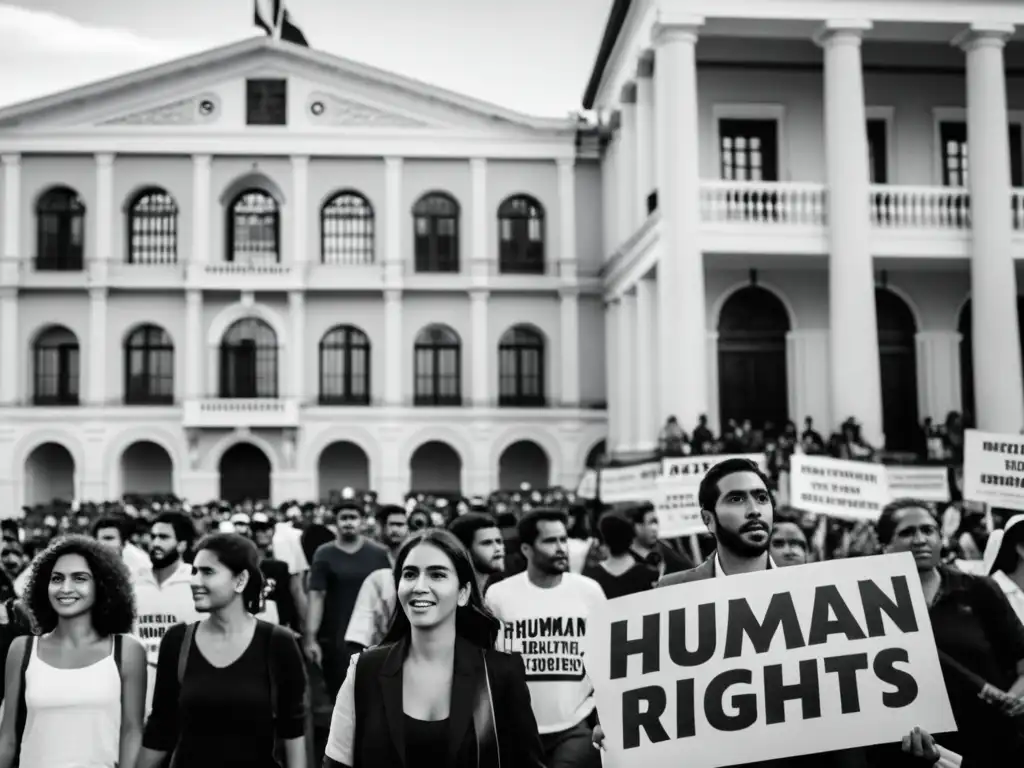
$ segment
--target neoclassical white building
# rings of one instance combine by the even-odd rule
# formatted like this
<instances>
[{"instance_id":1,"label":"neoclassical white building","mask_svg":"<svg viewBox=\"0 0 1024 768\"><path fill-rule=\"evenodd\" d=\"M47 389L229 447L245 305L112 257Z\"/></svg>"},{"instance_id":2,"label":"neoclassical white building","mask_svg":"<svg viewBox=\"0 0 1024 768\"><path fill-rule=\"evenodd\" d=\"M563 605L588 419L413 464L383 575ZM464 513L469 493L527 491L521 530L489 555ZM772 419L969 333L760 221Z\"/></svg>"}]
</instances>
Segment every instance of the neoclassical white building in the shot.
<instances>
[{"instance_id":1,"label":"neoclassical white building","mask_svg":"<svg viewBox=\"0 0 1024 768\"><path fill-rule=\"evenodd\" d=\"M576 120L536 119L326 54L261 37L0 111L0 514L55 498L112 499L127 493L176 493L196 502L217 498L316 499L347 486L377 490L385 500L397 500L409 489L482 494L503 486L573 484L606 431L601 281L600 174L597 152L579 141Z\"/></svg>"},{"instance_id":2,"label":"neoclassical white building","mask_svg":"<svg viewBox=\"0 0 1024 768\"><path fill-rule=\"evenodd\" d=\"M983 429L1016 432L1024 426L1018 298L1024 235L1024 4L1008 0L615 0L583 103L600 114L606 143L602 158L609 443L614 452L650 448L665 417L674 413L688 429L705 413L714 428L726 418L781 421L812 417L824 432L851 415L860 419L870 440L897 449L909 447L919 420L967 409Z\"/></svg>"}]
</instances>

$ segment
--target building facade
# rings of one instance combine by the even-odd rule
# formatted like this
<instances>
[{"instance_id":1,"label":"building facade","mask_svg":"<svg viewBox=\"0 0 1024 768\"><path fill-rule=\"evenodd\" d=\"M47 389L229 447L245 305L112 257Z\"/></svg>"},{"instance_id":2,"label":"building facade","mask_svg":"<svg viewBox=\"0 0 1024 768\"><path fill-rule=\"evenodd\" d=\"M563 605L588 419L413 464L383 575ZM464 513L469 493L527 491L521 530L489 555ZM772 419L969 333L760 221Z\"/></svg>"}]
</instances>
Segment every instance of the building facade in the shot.
<instances>
[{"instance_id":1,"label":"building facade","mask_svg":"<svg viewBox=\"0 0 1024 768\"><path fill-rule=\"evenodd\" d=\"M583 102L597 112L603 125L604 281L610 447L617 452L650 449L665 418L675 414L688 429L705 413L713 429L729 419L781 422L812 417L824 432L852 415L872 442L897 450L911 447L919 421L967 410L982 429L1015 432L1024 427L1018 293L1024 244L1024 5L993 0L934 3L914 0L713 0L616 0Z\"/></svg>"},{"instance_id":2,"label":"building facade","mask_svg":"<svg viewBox=\"0 0 1024 768\"><path fill-rule=\"evenodd\" d=\"M386 501L412 490L485 494L501 486L575 484L587 457L606 435L601 268L600 171L597 154L580 148L576 120L535 119L309 49L259 38L0 111L0 513L56 499L106 500L129 494L175 493L197 503L218 498L317 499L346 487L377 490Z\"/></svg>"}]
</instances>

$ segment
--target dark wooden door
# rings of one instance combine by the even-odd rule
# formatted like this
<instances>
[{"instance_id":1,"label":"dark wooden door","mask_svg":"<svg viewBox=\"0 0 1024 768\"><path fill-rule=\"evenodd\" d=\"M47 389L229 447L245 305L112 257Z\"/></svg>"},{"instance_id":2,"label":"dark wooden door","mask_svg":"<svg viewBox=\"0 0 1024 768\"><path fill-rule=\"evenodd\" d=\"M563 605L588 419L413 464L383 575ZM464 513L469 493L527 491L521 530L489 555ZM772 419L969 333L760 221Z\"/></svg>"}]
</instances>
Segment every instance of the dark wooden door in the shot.
<instances>
[{"instance_id":1,"label":"dark wooden door","mask_svg":"<svg viewBox=\"0 0 1024 768\"><path fill-rule=\"evenodd\" d=\"M271 466L265 454L257 447L248 443L241 443L229 449L222 457L219 465L220 479L220 498L232 504L236 504L248 499L254 501L270 501L271 477Z\"/></svg>"},{"instance_id":2,"label":"dark wooden door","mask_svg":"<svg viewBox=\"0 0 1024 768\"><path fill-rule=\"evenodd\" d=\"M911 311L904 301L891 291L883 289L876 289L876 302L881 375L883 430L886 438L886 449L893 451L915 450L919 418L916 361L916 323Z\"/></svg>"},{"instance_id":3,"label":"dark wooden door","mask_svg":"<svg viewBox=\"0 0 1024 768\"><path fill-rule=\"evenodd\" d=\"M867 138L869 154L869 164L870 184L888 184L887 151L887 122L883 119L869 119L867 123Z\"/></svg>"}]
</instances>

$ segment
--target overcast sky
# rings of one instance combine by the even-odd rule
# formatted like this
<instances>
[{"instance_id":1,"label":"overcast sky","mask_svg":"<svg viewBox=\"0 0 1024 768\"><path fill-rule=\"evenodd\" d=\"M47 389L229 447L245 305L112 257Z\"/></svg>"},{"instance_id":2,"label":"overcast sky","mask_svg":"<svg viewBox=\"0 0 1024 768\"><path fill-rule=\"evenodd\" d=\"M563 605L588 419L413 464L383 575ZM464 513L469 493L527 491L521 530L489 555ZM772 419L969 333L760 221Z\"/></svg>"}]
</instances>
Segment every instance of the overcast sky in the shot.
<instances>
[{"instance_id":1,"label":"overcast sky","mask_svg":"<svg viewBox=\"0 0 1024 768\"><path fill-rule=\"evenodd\" d=\"M293 18L313 47L531 114L560 117L579 107L612 0L285 0ZM0 0L0 105L11 104L258 34L252 22L254 0Z\"/></svg>"}]
</instances>

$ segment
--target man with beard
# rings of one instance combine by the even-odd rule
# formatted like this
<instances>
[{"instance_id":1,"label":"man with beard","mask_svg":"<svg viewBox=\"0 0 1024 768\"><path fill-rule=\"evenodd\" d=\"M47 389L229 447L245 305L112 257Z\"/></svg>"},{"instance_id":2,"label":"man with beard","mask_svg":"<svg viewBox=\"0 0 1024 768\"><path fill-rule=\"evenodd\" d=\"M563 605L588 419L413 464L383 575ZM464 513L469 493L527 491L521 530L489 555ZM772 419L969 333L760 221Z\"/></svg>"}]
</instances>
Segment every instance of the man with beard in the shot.
<instances>
[{"instance_id":1,"label":"man with beard","mask_svg":"<svg viewBox=\"0 0 1024 768\"><path fill-rule=\"evenodd\" d=\"M517 524L520 546L527 563L527 570L490 586L485 603L503 624L496 645L501 651L522 653L532 705L545 754L545 764L556 768L592 768L600 765L600 756L590 745L596 714L593 687L584 670L581 639L585 636L587 617L607 600L600 586L590 578L569 572L567 517L561 510L543 508L526 513Z\"/></svg>"},{"instance_id":2,"label":"man with beard","mask_svg":"<svg viewBox=\"0 0 1024 768\"><path fill-rule=\"evenodd\" d=\"M360 590L365 580L374 570L391 567L386 548L362 536L364 511L360 504L351 500L340 503L335 514L337 538L318 547L312 559L309 587L308 611L304 639L304 651L311 662L321 665L330 696L335 698L347 671L349 656L345 643L345 634Z\"/></svg>"},{"instance_id":3,"label":"man with beard","mask_svg":"<svg viewBox=\"0 0 1024 768\"><path fill-rule=\"evenodd\" d=\"M484 596L491 577L503 573L505 569L505 545L502 532L494 518L487 514L470 512L456 518L450 522L448 528L460 541L469 553L480 592Z\"/></svg>"},{"instance_id":4,"label":"man with beard","mask_svg":"<svg viewBox=\"0 0 1024 768\"><path fill-rule=\"evenodd\" d=\"M195 530L191 520L180 512L167 511L156 516L150 525L149 558L152 564L133 573L133 582L136 598L137 618L134 633L142 642L146 649L149 675L146 706L147 716L151 708L160 643L167 630L177 623L198 621L200 616L195 608L191 588L192 567L185 559L195 539Z\"/></svg>"}]
</instances>

